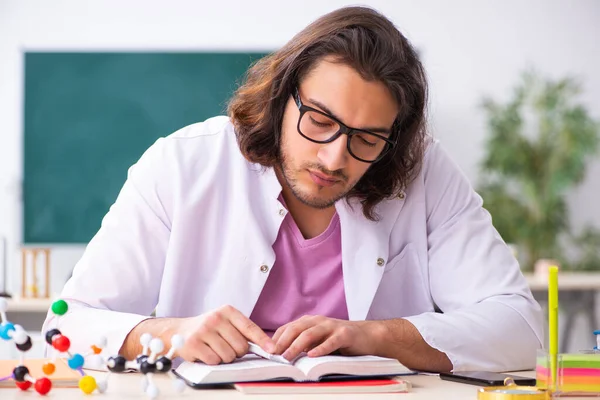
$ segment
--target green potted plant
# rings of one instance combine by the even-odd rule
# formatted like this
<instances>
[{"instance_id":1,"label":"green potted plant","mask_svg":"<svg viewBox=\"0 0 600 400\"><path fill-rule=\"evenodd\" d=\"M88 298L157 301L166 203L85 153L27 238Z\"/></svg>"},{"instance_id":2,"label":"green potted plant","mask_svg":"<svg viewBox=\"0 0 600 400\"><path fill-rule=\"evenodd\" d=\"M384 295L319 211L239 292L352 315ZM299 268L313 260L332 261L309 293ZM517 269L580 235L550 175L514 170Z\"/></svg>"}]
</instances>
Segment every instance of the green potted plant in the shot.
<instances>
[{"instance_id":1,"label":"green potted plant","mask_svg":"<svg viewBox=\"0 0 600 400\"><path fill-rule=\"evenodd\" d=\"M508 102L502 103L486 98L483 103L489 131L482 163L482 175L478 190L484 200L484 206L492 216L494 224L505 241L516 246L523 270L531 270L536 261L543 259L557 260L563 269L600 269L600 230L590 226L586 227L582 233L574 235L570 227L566 200L570 191L584 180L586 165L597 152L600 141L600 124L591 117L585 107L576 101L581 88L576 80L570 77L556 80L542 78L532 71L524 73ZM567 257L562 247L566 244L577 246L576 255Z\"/></svg>"}]
</instances>

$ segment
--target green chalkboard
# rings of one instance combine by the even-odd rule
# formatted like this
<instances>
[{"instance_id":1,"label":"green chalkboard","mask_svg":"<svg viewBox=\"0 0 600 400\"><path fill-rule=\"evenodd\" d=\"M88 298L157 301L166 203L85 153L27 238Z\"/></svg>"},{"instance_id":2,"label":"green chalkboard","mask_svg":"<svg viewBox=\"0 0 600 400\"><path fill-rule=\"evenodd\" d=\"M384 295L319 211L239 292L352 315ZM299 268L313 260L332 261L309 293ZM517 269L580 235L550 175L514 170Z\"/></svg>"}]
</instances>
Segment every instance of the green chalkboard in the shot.
<instances>
[{"instance_id":1,"label":"green chalkboard","mask_svg":"<svg viewBox=\"0 0 600 400\"><path fill-rule=\"evenodd\" d=\"M89 52L69 53L29 52L25 54L24 95L24 140L23 243L87 243L99 228L102 219L115 199L126 178L127 170L158 137L165 136L184 126L217 115L224 114L229 97L242 80L249 65L266 53L93 53Z\"/></svg>"}]
</instances>

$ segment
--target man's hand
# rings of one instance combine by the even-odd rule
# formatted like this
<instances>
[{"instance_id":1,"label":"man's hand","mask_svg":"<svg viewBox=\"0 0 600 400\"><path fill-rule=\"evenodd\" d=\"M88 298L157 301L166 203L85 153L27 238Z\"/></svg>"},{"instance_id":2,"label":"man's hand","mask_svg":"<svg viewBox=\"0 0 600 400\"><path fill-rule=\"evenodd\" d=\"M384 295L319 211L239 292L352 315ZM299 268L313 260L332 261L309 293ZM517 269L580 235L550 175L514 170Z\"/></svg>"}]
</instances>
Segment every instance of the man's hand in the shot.
<instances>
[{"instance_id":1,"label":"man's hand","mask_svg":"<svg viewBox=\"0 0 600 400\"><path fill-rule=\"evenodd\" d=\"M366 355L375 354L377 341L374 336L379 328L376 321L349 321L329 318L321 316L304 316L299 319L282 326L275 333L272 339L276 342L275 354L281 354L290 361L303 352L307 352L309 357L323 356L337 351L345 355Z\"/></svg>"},{"instance_id":2,"label":"man's hand","mask_svg":"<svg viewBox=\"0 0 600 400\"><path fill-rule=\"evenodd\" d=\"M187 361L194 361L199 360L210 365L229 363L248 353L248 341L254 342L270 353L275 350L275 342L253 322L232 306L223 306L218 309L199 316L187 318L156 318L143 321L130 332L122 348L121 354L133 357L140 353L139 338L141 334L147 332L155 336L160 336L165 343L170 343L170 336L176 333L181 334L185 339L184 347L178 350L178 355Z\"/></svg>"},{"instance_id":3,"label":"man's hand","mask_svg":"<svg viewBox=\"0 0 600 400\"><path fill-rule=\"evenodd\" d=\"M343 355L372 355L396 359L410 369L435 372L448 371L453 370L453 365L446 354L428 345L414 325L407 320L399 318L387 320L365 321L350 321L334 319L321 316L304 316L297 320L282 326L276 331L272 338L276 343L275 354L282 354L286 359L291 360L306 351L309 357L316 357L338 352Z\"/></svg>"}]
</instances>

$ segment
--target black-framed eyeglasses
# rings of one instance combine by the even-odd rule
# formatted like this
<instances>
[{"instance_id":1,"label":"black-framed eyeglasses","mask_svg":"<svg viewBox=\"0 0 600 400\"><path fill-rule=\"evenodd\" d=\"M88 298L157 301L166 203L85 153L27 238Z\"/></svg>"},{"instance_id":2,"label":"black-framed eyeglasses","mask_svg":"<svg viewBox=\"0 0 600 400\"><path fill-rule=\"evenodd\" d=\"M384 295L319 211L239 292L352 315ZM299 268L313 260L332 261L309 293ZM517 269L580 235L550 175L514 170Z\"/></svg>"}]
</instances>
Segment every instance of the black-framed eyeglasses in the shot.
<instances>
[{"instance_id":1,"label":"black-framed eyeglasses","mask_svg":"<svg viewBox=\"0 0 600 400\"><path fill-rule=\"evenodd\" d=\"M373 163L380 160L395 146L396 142L382 135L364 130L349 127L330 115L321 111L305 105L301 101L298 90L294 89L293 96L300 112L297 127L298 132L306 139L313 142L322 144L334 142L342 134L347 134L347 150L351 156L360 161L368 163Z\"/></svg>"}]
</instances>

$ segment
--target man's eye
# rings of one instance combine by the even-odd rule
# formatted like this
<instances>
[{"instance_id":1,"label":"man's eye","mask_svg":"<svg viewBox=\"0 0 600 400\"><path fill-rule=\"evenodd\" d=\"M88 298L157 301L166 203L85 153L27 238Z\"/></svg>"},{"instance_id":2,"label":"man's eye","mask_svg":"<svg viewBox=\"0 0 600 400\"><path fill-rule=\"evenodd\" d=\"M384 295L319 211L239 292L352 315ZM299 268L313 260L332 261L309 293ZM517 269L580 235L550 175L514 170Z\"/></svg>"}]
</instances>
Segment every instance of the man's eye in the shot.
<instances>
[{"instance_id":1,"label":"man's eye","mask_svg":"<svg viewBox=\"0 0 600 400\"><path fill-rule=\"evenodd\" d=\"M370 147L373 147L377 144L368 140L364 137L361 135L357 135L361 142L361 143Z\"/></svg>"},{"instance_id":2,"label":"man's eye","mask_svg":"<svg viewBox=\"0 0 600 400\"><path fill-rule=\"evenodd\" d=\"M311 122L317 126L322 127L331 127L332 125L331 121L325 120L327 121L319 121L314 118L311 116L310 118Z\"/></svg>"}]
</instances>

